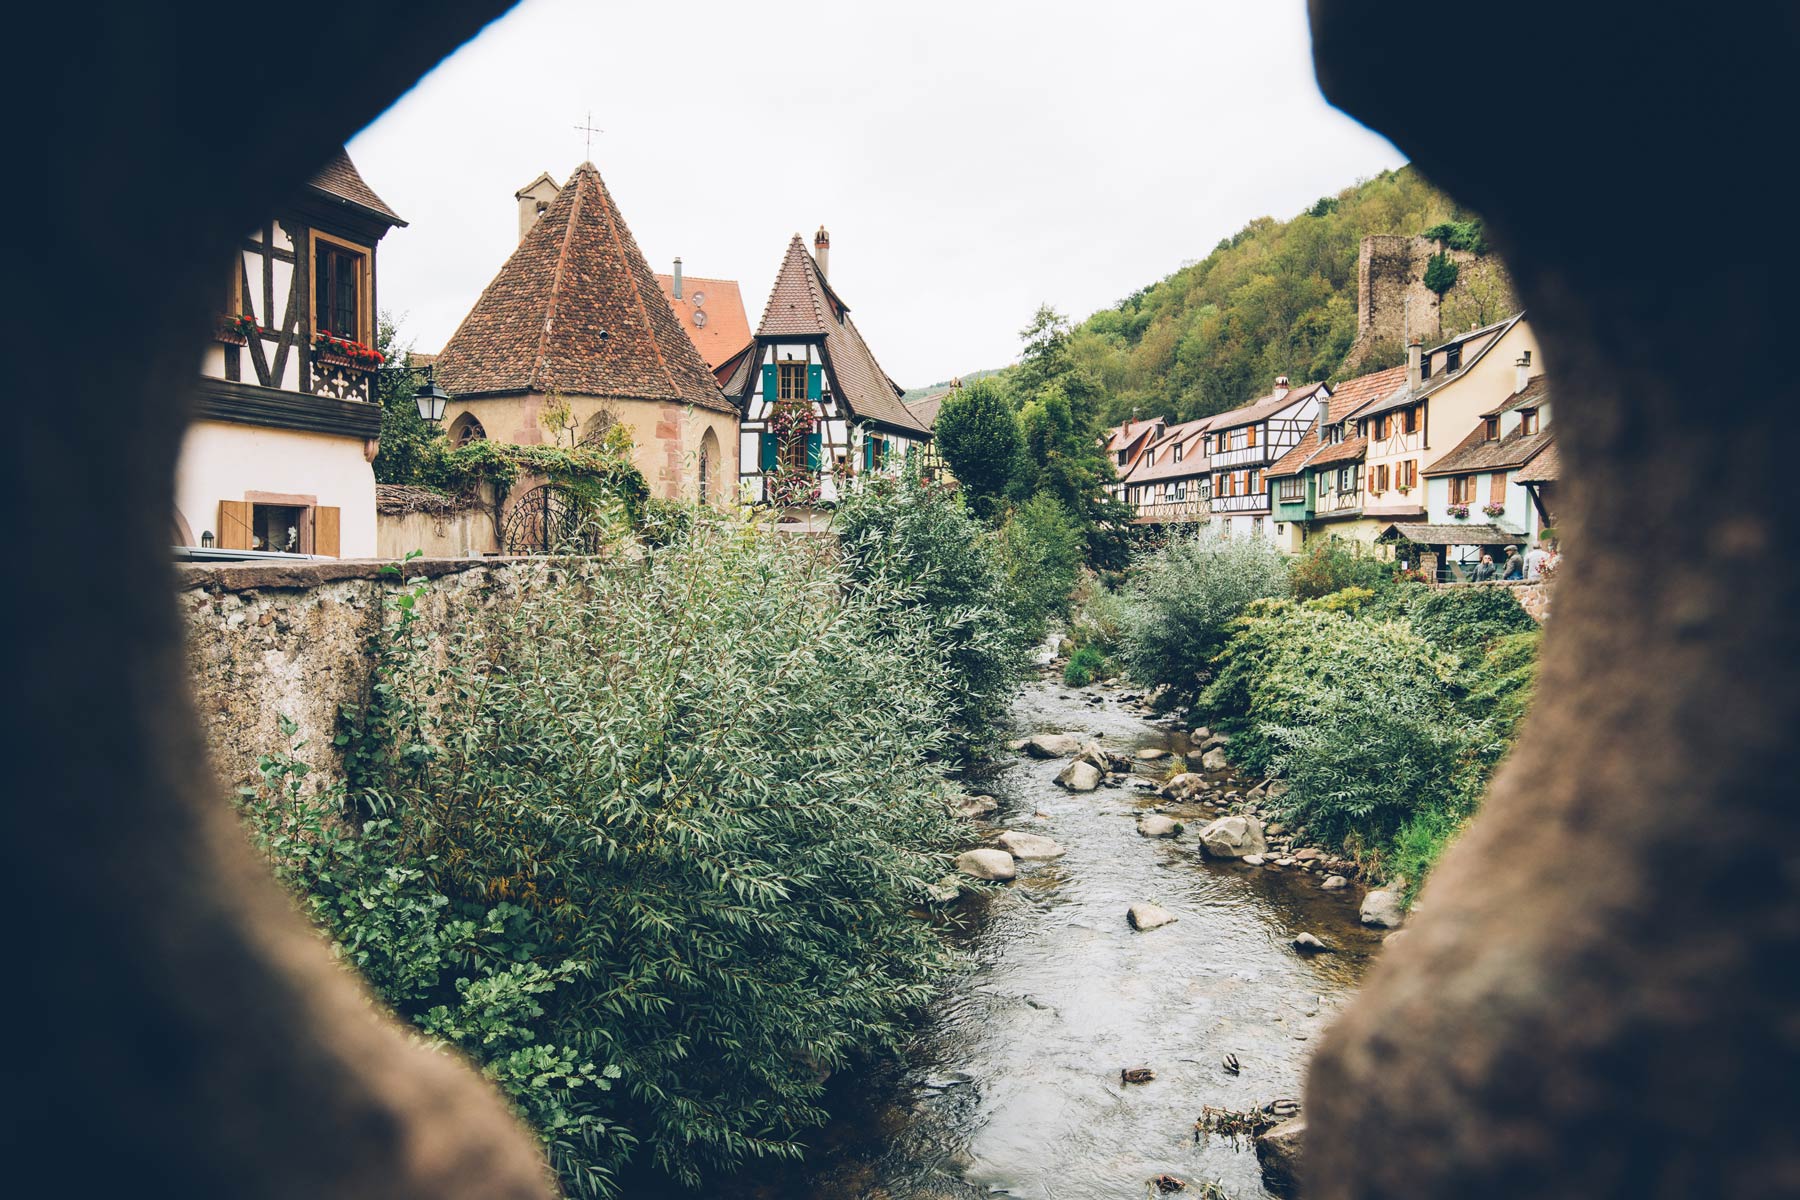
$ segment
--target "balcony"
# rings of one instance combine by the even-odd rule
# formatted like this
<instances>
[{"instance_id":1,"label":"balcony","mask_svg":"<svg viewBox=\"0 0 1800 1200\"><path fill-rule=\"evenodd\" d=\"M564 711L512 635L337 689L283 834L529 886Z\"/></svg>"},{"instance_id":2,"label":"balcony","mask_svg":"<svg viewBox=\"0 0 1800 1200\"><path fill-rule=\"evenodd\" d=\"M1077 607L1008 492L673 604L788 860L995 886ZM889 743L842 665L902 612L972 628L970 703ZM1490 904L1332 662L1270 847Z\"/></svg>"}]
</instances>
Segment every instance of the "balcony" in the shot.
<instances>
[{"instance_id":1,"label":"balcony","mask_svg":"<svg viewBox=\"0 0 1800 1200\"><path fill-rule=\"evenodd\" d=\"M1217 452L1210 457L1210 465L1214 471L1245 466L1262 466L1268 462L1269 447L1265 442L1258 445Z\"/></svg>"},{"instance_id":2,"label":"balcony","mask_svg":"<svg viewBox=\"0 0 1800 1200\"><path fill-rule=\"evenodd\" d=\"M1211 513L1268 513L1270 506L1269 496L1265 493L1236 496L1214 497L1211 502Z\"/></svg>"},{"instance_id":3,"label":"balcony","mask_svg":"<svg viewBox=\"0 0 1800 1200\"><path fill-rule=\"evenodd\" d=\"M1145 524L1204 521L1210 515L1208 501L1196 497L1183 500L1141 504L1137 506L1133 520L1133 524Z\"/></svg>"}]
</instances>

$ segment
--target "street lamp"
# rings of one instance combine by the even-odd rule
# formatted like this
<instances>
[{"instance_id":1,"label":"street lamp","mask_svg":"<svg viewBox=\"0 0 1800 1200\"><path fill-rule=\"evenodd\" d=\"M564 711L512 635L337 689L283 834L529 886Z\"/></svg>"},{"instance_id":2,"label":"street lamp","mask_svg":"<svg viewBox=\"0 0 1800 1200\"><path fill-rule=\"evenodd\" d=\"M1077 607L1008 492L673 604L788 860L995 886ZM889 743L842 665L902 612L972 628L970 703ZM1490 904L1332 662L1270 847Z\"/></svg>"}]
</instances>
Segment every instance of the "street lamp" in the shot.
<instances>
[{"instance_id":1,"label":"street lamp","mask_svg":"<svg viewBox=\"0 0 1800 1200\"><path fill-rule=\"evenodd\" d=\"M384 390L402 378L423 376L424 383L415 393L415 401L420 419L434 425L442 420L450 395L435 384L432 365L418 367L397 366L379 368L378 373Z\"/></svg>"}]
</instances>

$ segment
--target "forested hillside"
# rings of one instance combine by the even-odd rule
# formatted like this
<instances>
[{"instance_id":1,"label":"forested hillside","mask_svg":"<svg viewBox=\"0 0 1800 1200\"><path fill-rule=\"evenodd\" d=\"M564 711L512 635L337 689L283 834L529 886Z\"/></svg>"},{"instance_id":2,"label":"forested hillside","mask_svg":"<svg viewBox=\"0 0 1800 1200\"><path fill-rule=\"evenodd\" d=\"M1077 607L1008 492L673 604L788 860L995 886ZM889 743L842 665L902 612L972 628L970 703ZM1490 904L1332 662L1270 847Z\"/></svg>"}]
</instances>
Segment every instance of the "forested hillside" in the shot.
<instances>
[{"instance_id":1,"label":"forested hillside","mask_svg":"<svg viewBox=\"0 0 1800 1200\"><path fill-rule=\"evenodd\" d=\"M1088 318L1072 332L1068 353L1100 384L1103 420L1113 424L1134 413L1187 419L1229 409L1267 392L1276 375L1287 374L1297 381L1336 377L1357 334L1357 264L1360 239L1369 234L1419 235L1453 224L1460 244L1481 249L1478 220L1436 190L1410 166L1386 173L1327 197L1288 221L1260 217L1217 246L1209 255ZM1498 272L1465 272L1463 284L1444 293L1442 323L1445 331L1496 318L1512 303ZM1404 350L1395 342L1364 361L1363 371L1396 363Z\"/></svg>"}]
</instances>

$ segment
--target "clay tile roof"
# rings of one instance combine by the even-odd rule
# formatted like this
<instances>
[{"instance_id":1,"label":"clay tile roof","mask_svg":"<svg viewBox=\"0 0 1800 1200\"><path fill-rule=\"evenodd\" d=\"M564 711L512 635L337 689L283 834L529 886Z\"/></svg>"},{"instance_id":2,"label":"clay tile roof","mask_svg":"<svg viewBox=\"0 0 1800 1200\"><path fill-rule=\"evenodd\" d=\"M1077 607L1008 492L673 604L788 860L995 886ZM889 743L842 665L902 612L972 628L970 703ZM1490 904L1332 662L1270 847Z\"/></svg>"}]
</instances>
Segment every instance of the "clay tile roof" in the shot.
<instances>
[{"instance_id":1,"label":"clay tile roof","mask_svg":"<svg viewBox=\"0 0 1800 1200\"><path fill-rule=\"evenodd\" d=\"M1550 444L1553 435L1552 428L1542 428L1533 434L1524 434L1516 427L1504 436L1491 440L1487 438L1485 421L1478 425L1454 447L1420 473L1428 476L1451 475L1500 470L1513 470L1525 465ZM1529 389L1517 395L1524 397Z\"/></svg>"},{"instance_id":2,"label":"clay tile roof","mask_svg":"<svg viewBox=\"0 0 1800 1200\"><path fill-rule=\"evenodd\" d=\"M675 299L673 275L657 274L656 279L677 319L709 368L715 370L750 342L751 335L739 285L736 281L683 275L683 298Z\"/></svg>"},{"instance_id":3,"label":"clay tile roof","mask_svg":"<svg viewBox=\"0 0 1800 1200\"><path fill-rule=\"evenodd\" d=\"M823 356L836 388L836 397L854 415L906 433L929 435L930 429L900 400L903 390L883 371L849 315L849 308L830 286L797 233L790 242L756 335L759 340L775 340L785 337L823 337ZM753 378L733 379L741 387L731 394L744 395L753 384Z\"/></svg>"},{"instance_id":4,"label":"clay tile roof","mask_svg":"<svg viewBox=\"0 0 1800 1200\"><path fill-rule=\"evenodd\" d=\"M1495 347L1510 329L1525 317L1522 311L1509 318L1450 338L1426 353L1432 353L1446 346L1459 343L1466 345L1479 339L1479 343L1471 354L1464 358L1456 371L1441 373L1423 381L1417 389L1406 388L1404 378L1399 389L1385 398L1372 401L1356 415L1368 417L1408 406L1426 398L1443 387L1462 378Z\"/></svg>"},{"instance_id":5,"label":"clay tile roof","mask_svg":"<svg viewBox=\"0 0 1800 1200\"><path fill-rule=\"evenodd\" d=\"M1526 540L1522 534L1509 533L1492 524L1459 524L1439 525L1420 523L1393 523L1384 528L1381 535L1397 533L1411 542L1428 545L1493 545L1524 544Z\"/></svg>"},{"instance_id":6,"label":"clay tile roof","mask_svg":"<svg viewBox=\"0 0 1800 1200\"><path fill-rule=\"evenodd\" d=\"M569 179L543 216L534 224L436 358L436 380L453 395L556 391L605 398L664 401L727 412L735 411L672 311L594 165L585 162Z\"/></svg>"},{"instance_id":7,"label":"clay tile roof","mask_svg":"<svg viewBox=\"0 0 1800 1200\"><path fill-rule=\"evenodd\" d=\"M1308 397L1326 385L1317 382L1264 396L1246 406L1216 415L1212 419L1212 429L1225 430L1261 421Z\"/></svg>"},{"instance_id":8,"label":"clay tile roof","mask_svg":"<svg viewBox=\"0 0 1800 1200\"><path fill-rule=\"evenodd\" d=\"M1366 437L1348 437L1342 442L1327 446L1314 455L1307 465L1311 467L1318 467L1350 461L1359 461L1364 457L1368 442Z\"/></svg>"},{"instance_id":9,"label":"clay tile roof","mask_svg":"<svg viewBox=\"0 0 1800 1200\"><path fill-rule=\"evenodd\" d=\"M1537 483L1554 482L1559 478L1560 466L1557 446L1552 441L1540 450L1514 477L1515 483Z\"/></svg>"},{"instance_id":10,"label":"clay tile roof","mask_svg":"<svg viewBox=\"0 0 1800 1200\"><path fill-rule=\"evenodd\" d=\"M1354 438L1321 447L1318 424L1314 423L1298 443L1265 472L1270 479L1296 475L1309 467L1359 458L1366 447L1366 439ZM1396 386L1404 386L1407 368L1401 366L1371 373L1344 381L1331 395L1328 402L1326 424L1336 424L1374 398L1388 394Z\"/></svg>"},{"instance_id":11,"label":"clay tile roof","mask_svg":"<svg viewBox=\"0 0 1800 1200\"><path fill-rule=\"evenodd\" d=\"M386 221L392 225L404 227L408 223L397 214L368 186L344 149L340 148L315 174L308 183L311 188L331 198L348 203Z\"/></svg>"},{"instance_id":12,"label":"clay tile roof","mask_svg":"<svg viewBox=\"0 0 1800 1200\"><path fill-rule=\"evenodd\" d=\"M1209 473L1210 461L1204 450L1204 433L1210 426L1212 418L1203 418L1168 426L1162 436L1153 441L1137 459L1135 463L1122 477L1125 482L1133 483L1172 478L1189 478ZM1175 462L1173 451L1178 444L1183 448L1181 461ZM1151 456L1150 451L1154 451L1155 462L1147 465L1145 460Z\"/></svg>"},{"instance_id":13,"label":"clay tile roof","mask_svg":"<svg viewBox=\"0 0 1800 1200\"><path fill-rule=\"evenodd\" d=\"M1396 390L1405 386L1407 378L1407 366L1401 365L1345 380L1334 389L1329 420L1334 422L1346 418L1370 401L1390 395Z\"/></svg>"},{"instance_id":14,"label":"clay tile roof","mask_svg":"<svg viewBox=\"0 0 1800 1200\"><path fill-rule=\"evenodd\" d=\"M907 403L907 407L920 422L929 428L935 426L935 421L943 403L953 389L946 389L939 392L932 393Z\"/></svg>"},{"instance_id":15,"label":"clay tile roof","mask_svg":"<svg viewBox=\"0 0 1800 1200\"><path fill-rule=\"evenodd\" d=\"M1546 403L1548 396L1547 382L1543 375L1530 377L1525 388L1515 393L1497 407L1481 415L1485 417L1496 416L1523 408L1533 407Z\"/></svg>"}]
</instances>

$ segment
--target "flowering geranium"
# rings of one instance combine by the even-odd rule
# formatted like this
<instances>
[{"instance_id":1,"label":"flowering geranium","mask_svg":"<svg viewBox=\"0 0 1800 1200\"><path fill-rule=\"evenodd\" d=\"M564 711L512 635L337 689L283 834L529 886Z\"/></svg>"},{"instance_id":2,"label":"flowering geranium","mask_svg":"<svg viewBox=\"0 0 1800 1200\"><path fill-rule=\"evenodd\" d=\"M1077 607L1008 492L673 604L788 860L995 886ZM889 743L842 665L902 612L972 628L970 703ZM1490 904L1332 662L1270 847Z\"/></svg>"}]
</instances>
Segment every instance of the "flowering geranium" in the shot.
<instances>
[{"instance_id":1,"label":"flowering geranium","mask_svg":"<svg viewBox=\"0 0 1800 1200\"><path fill-rule=\"evenodd\" d=\"M223 318L221 324L221 331L248 339L261 333L261 329L254 317L248 314L228 315Z\"/></svg>"},{"instance_id":2,"label":"flowering geranium","mask_svg":"<svg viewBox=\"0 0 1800 1200\"><path fill-rule=\"evenodd\" d=\"M1468 518L1470 509L1468 504L1460 503L1457 503L1448 505L1447 512L1452 518L1460 520Z\"/></svg>"},{"instance_id":3,"label":"flowering geranium","mask_svg":"<svg viewBox=\"0 0 1800 1200\"><path fill-rule=\"evenodd\" d=\"M776 401L769 416L770 431L785 439L790 436L800 436L811 433L816 425L811 401L791 397Z\"/></svg>"},{"instance_id":4,"label":"flowering geranium","mask_svg":"<svg viewBox=\"0 0 1800 1200\"><path fill-rule=\"evenodd\" d=\"M1504 503L1490 502L1482 506L1483 513L1491 518L1497 518L1503 516L1506 510Z\"/></svg>"},{"instance_id":5,"label":"flowering geranium","mask_svg":"<svg viewBox=\"0 0 1800 1200\"><path fill-rule=\"evenodd\" d=\"M369 369L381 366L385 361L385 356L377 350L358 341L333 336L329 331L321 330L314 334L313 343L315 351L349 360L352 364Z\"/></svg>"}]
</instances>

